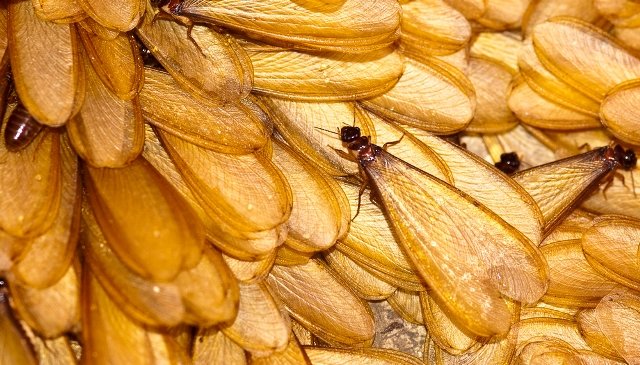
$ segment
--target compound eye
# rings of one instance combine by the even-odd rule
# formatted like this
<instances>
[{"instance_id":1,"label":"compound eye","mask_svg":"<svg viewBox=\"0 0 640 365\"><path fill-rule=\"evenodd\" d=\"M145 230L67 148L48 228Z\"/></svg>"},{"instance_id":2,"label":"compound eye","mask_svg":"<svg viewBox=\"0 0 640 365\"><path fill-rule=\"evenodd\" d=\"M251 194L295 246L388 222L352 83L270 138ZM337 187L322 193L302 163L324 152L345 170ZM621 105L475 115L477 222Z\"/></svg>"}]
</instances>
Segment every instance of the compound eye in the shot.
<instances>
[{"instance_id":1,"label":"compound eye","mask_svg":"<svg viewBox=\"0 0 640 365\"><path fill-rule=\"evenodd\" d=\"M360 128L358 127L353 127L349 126L347 127L342 127L340 131L340 139L344 142L349 143L355 140L361 136Z\"/></svg>"}]
</instances>

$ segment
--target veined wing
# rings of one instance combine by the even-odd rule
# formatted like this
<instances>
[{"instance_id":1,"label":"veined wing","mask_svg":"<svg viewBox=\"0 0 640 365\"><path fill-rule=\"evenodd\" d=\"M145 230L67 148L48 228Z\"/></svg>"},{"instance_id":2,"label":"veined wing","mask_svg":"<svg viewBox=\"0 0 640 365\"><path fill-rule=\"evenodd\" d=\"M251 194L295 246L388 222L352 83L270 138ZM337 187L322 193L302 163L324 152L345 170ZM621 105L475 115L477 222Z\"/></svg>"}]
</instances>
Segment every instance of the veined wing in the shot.
<instances>
[{"instance_id":1,"label":"veined wing","mask_svg":"<svg viewBox=\"0 0 640 365\"><path fill-rule=\"evenodd\" d=\"M375 160L363 163L363 167L373 186L379 195L399 240L423 277L450 313L456 318L459 325L476 334L486 336L508 332L511 322L511 315L500 294L522 302L533 303L543 295L547 287L548 270L547 265L539 250L521 233L506 223L494 213L463 192L395 157L378 148Z\"/></svg>"}]
</instances>

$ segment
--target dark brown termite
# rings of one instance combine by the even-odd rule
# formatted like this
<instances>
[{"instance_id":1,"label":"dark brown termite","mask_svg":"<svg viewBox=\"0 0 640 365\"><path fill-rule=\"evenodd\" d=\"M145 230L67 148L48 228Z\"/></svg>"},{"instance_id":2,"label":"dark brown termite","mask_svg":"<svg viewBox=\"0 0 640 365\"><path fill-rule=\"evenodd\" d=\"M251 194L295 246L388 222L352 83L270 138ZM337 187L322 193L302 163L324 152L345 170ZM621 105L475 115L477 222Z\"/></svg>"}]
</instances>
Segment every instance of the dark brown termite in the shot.
<instances>
[{"instance_id":1,"label":"dark brown termite","mask_svg":"<svg viewBox=\"0 0 640 365\"><path fill-rule=\"evenodd\" d=\"M518 156L515 152L510 152L508 153L502 153L500 156L500 161L495 163L495 167L507 174L512 174L518 170L520 166L520 160Z\"/></svg>"},{"instance_id":2,"label":"dark brown termite","mask_svg":"<svg viewBox=\"0 0 640 365\"><path fill-rule=\"evenodd\" d=\"M352 221L357 217L360 211L361 201L361 197L365 189L369 184L369 179L365 171L367 164L373 161L387 149L387 147L398 143L402 140L402 136L399 140L385 143L382 147L372 144L369 137L361 135L361 131L359 127L351 126L345 126L340 129L340 140L347 145L348 150L351 152L352 156L347 155L342 157L356 160L360 166L360 171L363 182L360 188L357 211ZM381 206L377 196L372 194L371 199L374 204ZM337 152L343 154L342 150Z\"/></svg>"},{"instance_id":3,"label":"dark brown termite","mask_svg":"<svg viewBox=\"0 0 640 365\"><path fill-rule=\"evenodd\" d=\"M39 133L44 127L29 113L21 102L18 103L8 119L4 134L4 141L7 150L11 152L17 152L23 149L33 142Z\"/></svg>"}]
</instances>

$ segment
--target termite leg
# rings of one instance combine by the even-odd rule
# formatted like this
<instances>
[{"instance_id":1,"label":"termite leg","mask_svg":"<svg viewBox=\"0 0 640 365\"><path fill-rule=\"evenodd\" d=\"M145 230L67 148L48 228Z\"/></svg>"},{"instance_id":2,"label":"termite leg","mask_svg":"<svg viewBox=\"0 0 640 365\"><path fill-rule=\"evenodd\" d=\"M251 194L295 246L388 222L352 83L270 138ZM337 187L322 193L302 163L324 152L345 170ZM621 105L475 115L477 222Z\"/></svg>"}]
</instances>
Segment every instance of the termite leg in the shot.
<instances>
[{"instance_id":1,"label":"termite leg","mask_svg":"<svg viewBox=\"0 0 640 365\"><path fill-rule=\"evenodd\" d=\"M194 26L194 23L190 21L189 21L187 25L187 36L189 40L193 43L200 52L200 53L204 54L204 51L192 36L192 30Z\"/></svg>"},{"instance_id":2,"label":"termite leg","mask_svg":"<svg viewBox=\"0 0 640 365\"><path fill-rule=\"evenodd\" d=\"M605 200L607 200L606 191L612 186L613 182L613 178L619 178L623 181L622 182L624 186L624 176L617 172L615 172L613 176L610 178L608 180L606 184L603 189L603 195Z\"/></svg>"},{"instance_id":3,"label":"termite leg","mask_svg":"<svg viewBox=\"0 0 640 365\"><path fill-rule=\"evenodd\" d=\"M361 206L361 199L364 192L364 191L369 184L368 178L365 173L361 170L360 169L360 174L362 178L362 183L359 190L358 201L357 209L356 213L352 219L351 220L352 223L358 215L359 215Z\"/></svg>"},{"instance_id":4,"label":"termite leg","mask_svg":"<svg viewBox=\"0 0 640 365\"><path fill-rule=\"evenodd\" d=\"M399 138L401 139L395 140L397 141L388 142L383 145L383 150L386 151L388 147L395 145L401 142L405 135L404 132L403 135Z\"/></svg>"},{"instance_id":5,"label":"termite leg","mask_svg":"<svg viewBox=\"0 0 640 365\"><path fill-rule=\"evenodd\" d=\"M584 150L588 151L592 150L592 149L589 143L585 143L577 147L578 150L581 151L579 150Z\"/></svg>"},{"instance_id":6,"label":"termite leg","mask_svg":"<svg viewBox=\"0 0 640 365\"><path fill-rule=\"evenodd\" d=\"M351 161L357 162L357 160L350 154L344 151L331 146L328 146L331 148L341 157Z\"/></svg>"}]
</instances>

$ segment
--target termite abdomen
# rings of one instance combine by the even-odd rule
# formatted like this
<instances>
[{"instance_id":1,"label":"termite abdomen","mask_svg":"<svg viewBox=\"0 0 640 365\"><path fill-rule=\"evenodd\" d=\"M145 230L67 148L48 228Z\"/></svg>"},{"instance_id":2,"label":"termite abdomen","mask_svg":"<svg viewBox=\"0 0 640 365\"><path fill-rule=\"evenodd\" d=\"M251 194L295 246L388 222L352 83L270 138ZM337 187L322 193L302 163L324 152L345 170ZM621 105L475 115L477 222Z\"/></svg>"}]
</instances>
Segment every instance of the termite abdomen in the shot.
<instances>
[{"instance_id":1,"label":"termite abdomen","mask_svg":"<svg viewBox=\"0 0 640 365\"><path fill-rule=\"evenodd\" d=\"M20 101L9 117L7 123L4 133L4 140L7 151L16 152L21 150L28 146L36 137L43 128L43 125L38 122L26 109Z\"/></svg>"}]
</instances>

